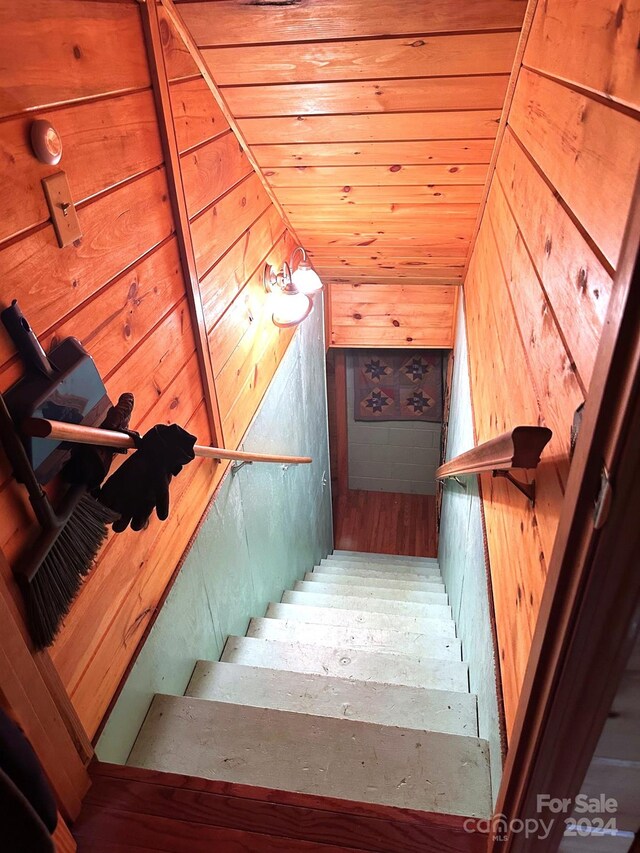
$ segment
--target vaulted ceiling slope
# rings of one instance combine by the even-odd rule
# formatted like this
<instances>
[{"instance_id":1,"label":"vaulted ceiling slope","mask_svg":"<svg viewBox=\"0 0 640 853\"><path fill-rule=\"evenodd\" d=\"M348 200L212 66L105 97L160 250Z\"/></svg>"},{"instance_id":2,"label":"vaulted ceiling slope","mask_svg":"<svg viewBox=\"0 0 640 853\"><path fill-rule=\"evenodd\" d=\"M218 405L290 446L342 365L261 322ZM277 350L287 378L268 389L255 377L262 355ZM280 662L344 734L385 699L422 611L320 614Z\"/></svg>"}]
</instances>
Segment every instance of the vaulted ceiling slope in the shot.
<instances>
[{"instance_id":1,"label":"vaulted ceiling slope","mask_svg":"<svg viewBox=\"0 0 640 853\"><path fill-rule=\"evenodd\" d=\"M179 3L179 9L256 158L295 230L312 256L317 270L328 281L373 283L402 278L406 283L460 284L479 207L527 0L201 0Z\"/></svg>"}]
</instances>

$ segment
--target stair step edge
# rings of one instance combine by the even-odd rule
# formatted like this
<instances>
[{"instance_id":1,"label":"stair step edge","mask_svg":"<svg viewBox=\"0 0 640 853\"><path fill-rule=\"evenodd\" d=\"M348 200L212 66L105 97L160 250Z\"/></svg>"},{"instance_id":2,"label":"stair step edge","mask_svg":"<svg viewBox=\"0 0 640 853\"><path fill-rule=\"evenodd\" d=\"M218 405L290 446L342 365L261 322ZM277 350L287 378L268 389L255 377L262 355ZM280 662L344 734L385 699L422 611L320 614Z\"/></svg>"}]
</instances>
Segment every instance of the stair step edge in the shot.
<instances>
[{"instance_id":1,"label":"stair step edge","mask_svg":"<svg viewBox=\"0 0 640 853\"><path fill-rule=\"evenodd\" d=\"M410 656L373 651L365 651L344 647L335 648L307 643L282 641L248 637L231 636L227 639L220 661L256 666L348 678L371 680L388 683L447 690L454 692L469 692L468 665L462 661L441 660L427 657L415 658Z\"/></svg>"},{"instance_id":2,"label":"stair step edge","mask_svg":"<svg viewBox=\"0 0 640 853\"><path fill-rule=\"evenodd\" d=\"M318 607L308 604L282 603L272 602L267 607L264 617L276 619L289 619L316 624L325 624L349 626L354 625L406 631L428 635L456 637L456 627L452 618L408 616L361 610L356 607L348 608L334 608Z\"/></svg>"},{"instance_id":3,"label":"stair step edge","mask_svg":"<svg viewBox=\"0 0 640 853\"><path fill-rule=\"evenodd\" d=\"M398 560L413 563L421 564L438 563L437 557L420 557L405 555L401 555L378 552L368 552L352 551L340 549L334 549L331 556L352 556L361 559L369 559L373 557L380 558L385 562Z\"/></svg>"},{"instance_id":4,"label":"stair step edge","mask_svg":"<svg viewBox=\"0 0 640 853\"><path fill-rule=\"evenodd\" d=\"M424 618L439 618L450 619L452 615L450 605L438 604L433 604L370 598L354 596L334 595L293 590L284 592L281 603L300 603L298 604L350 609L369 610L394 615L412 615Z\"/></svg>"},{"instance_id":5,"label":"stair step edge","mask_svg":"<svg viewBox=\"0 0 640 853\"><path fill-rule=\"evenodd\" d=\"M276 669L223 662L198 661L185 693L187 697L252 705L309 714L313 716L328 716L340 719L351 719L398 727L477 736L477 697L473 694L359 680L352 680Z\"/></svg>"},{"instance_id":6,"label":"stair step edge","mask_svg":"<svg viewBox=\"0 0 640 853\"><path fill-rule=\"evenodd\" d=\"M156 695L128 760L128 765L238 783L299 792L465 816L487 817L492 813L487 742L476 737L402 729L351 720L315 717L283 711L181 697Z\"/></svg>"},{"instance_id":7,"label":"stair step edge","mask_svg":"<svg viewBox=\"0 0 640 853\"><path fill-rule=\"evenodd\" d=\"M278 639L291 642L304 642L335 648L349 648L360 651L381 652L411 656L422 656L457 661L462 660L462 645L460 639L449 637L428 637L422 634L393 631L383 631L358 627L334 626L265 618L254 618L250 622L245 636L266 639Z\"/></svg>"},{"instance_id":8,"label":"stair step edge","mask_svg":"<svg viewBox=\"0 0 640 853\"><path fill-rule=\"evenodd\" d=\"M402 589L429 592L442 593L446 592L444 582L433 579L420 579L388 578L362 577L357 575L353 575L324 573L315 569L305 574L303 581L317 583L326 583L377 588Z\"/></svg>"}]
</instances>

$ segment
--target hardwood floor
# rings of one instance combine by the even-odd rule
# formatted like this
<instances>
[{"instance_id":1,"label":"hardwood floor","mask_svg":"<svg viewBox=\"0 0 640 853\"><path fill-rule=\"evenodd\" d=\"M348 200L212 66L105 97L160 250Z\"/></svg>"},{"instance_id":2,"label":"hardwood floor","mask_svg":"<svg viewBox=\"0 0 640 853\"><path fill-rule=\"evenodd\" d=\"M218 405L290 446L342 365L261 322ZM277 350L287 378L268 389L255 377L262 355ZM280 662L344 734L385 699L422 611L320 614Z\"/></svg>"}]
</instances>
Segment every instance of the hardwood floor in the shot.
<instances>
[{"instance_id":1,"label":"hardwood floor","mask_svg":"<svg viewBox=\"0 0 640 853\"><path fill-rule=\"evenodd\" d=\"M436 496L350 490L337 498L334 505L334 536L336 549L365 551L412 556L437 556L436 507Z\"/></svg>"}]
</instances>

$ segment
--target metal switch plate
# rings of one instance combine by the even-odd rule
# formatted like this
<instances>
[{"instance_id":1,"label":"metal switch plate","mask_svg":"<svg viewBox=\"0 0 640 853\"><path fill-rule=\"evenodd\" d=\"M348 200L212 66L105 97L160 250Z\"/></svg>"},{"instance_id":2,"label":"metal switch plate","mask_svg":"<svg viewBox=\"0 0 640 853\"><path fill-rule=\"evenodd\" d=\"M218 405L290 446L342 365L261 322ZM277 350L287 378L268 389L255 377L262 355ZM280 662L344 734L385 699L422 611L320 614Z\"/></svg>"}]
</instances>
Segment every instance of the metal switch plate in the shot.
<instances>
[{"instance_id":1,"label":"metal switch plate","mask_svg":"<svg viewBox=\"0 0 640 853\"><path fill-rule=\"evenodd\" d=\"M41 180L53 224L60 248L64 247L79 239L82 235L66 174L61 171Z\"/></svg>"}]
</instances>

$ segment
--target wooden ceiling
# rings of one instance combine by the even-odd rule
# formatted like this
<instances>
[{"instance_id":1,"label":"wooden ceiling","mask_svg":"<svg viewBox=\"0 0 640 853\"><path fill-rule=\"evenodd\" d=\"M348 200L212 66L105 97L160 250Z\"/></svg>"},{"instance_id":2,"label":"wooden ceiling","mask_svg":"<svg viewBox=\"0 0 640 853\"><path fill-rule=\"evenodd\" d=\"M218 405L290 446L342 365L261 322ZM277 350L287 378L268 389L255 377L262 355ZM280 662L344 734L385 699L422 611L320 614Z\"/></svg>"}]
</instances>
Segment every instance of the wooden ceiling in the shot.
<instances>
[{"instance_id":1,"label":"wooden ceiling","mask_svg":"<svg viewBox=\"0 0 640 853\"><path fill-rule=\"evenodd\" d=\"M228 105L282 207L325 281L374 283L401 279L407 283L460 284L479 208L527 0L200 0L180 3L178 7Z\"/></svg>"}]
</instances>

